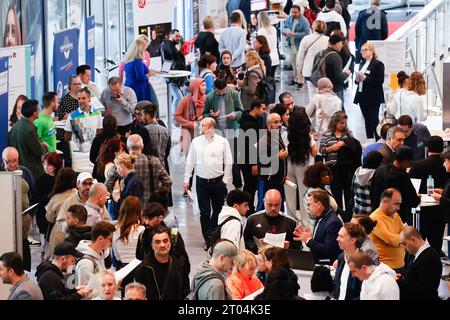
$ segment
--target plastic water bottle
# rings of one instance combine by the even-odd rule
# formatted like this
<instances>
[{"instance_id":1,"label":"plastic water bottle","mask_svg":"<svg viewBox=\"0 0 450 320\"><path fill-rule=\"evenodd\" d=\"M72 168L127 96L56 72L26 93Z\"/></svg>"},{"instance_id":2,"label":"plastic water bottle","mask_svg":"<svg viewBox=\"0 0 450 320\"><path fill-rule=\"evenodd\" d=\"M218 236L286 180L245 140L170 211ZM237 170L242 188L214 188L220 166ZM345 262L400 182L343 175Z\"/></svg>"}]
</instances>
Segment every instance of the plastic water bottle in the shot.
<instances>
[{"instance_id":1,"label":"plastic water bottle","mask_svg":"<svg viewBox=\"0 0 450 320\"><path fill-rule=\"evenodd\" d=\"M432 195L434 191L434 180L432 176L430 174L427 180L427 193L429 196L433 196Z\"/></svg>"}]
</instances>

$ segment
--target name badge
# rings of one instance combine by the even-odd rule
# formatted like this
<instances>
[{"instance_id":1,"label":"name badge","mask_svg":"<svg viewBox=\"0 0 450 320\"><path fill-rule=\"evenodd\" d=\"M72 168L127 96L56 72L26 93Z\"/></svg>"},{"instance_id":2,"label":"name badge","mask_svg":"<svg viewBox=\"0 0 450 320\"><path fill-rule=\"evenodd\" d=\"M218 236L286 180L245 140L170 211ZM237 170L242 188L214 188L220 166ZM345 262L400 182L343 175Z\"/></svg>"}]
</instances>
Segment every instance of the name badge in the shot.
<instances>
[{"instance_id":1,"label":"name badge","mask_svg":"<svg viewBox=\"0 0 450 320\"><path fill-rule=\"evenodd\" d=\"M366 70L365 74L370 75L371 71L370 70Z\"/></svg>"}]
</instances>

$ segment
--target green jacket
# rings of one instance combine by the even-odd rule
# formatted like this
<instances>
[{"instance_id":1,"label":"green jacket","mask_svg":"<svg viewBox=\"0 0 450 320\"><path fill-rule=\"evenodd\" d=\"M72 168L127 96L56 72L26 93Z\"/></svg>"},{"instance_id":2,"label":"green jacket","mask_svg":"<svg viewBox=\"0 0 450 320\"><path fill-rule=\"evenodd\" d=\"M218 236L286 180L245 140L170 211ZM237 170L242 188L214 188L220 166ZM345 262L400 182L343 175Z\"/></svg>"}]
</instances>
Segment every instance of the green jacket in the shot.
<instances>
[{"instance_id":1,"label":"green jacket","mask_svg":"<svg viewBox=\"0 0 450 320\"><path fill-rule=\"evenodd\" d=\"M44 171L42 160L42 156L47 152L46 146L42 145L39 139L36 126L28 119L23 117L15 123L12 128L12 145L18 150L19 156L19 163L29 169L33 175L33 177L37 180Z\"/></svg>"},{"instance_id":2,"label":"green jacket","mask_svg":"<svg viewBox=\"0 0 450 320\"><path fill-rule=\"evenodd\" d=\"M227 121L226 129L239 129L239 121L241 117L243 111L243 107L240 96L238 92L231 88L227 88L225 95L225 110L227 114L234 112L237 117L235 120L231 120ZM210 110L213 110L215 113L218 109L218 102L219 96L215 90L207 95L203 113L203 117L211 117Z\"/></svg>"}]
</instances>

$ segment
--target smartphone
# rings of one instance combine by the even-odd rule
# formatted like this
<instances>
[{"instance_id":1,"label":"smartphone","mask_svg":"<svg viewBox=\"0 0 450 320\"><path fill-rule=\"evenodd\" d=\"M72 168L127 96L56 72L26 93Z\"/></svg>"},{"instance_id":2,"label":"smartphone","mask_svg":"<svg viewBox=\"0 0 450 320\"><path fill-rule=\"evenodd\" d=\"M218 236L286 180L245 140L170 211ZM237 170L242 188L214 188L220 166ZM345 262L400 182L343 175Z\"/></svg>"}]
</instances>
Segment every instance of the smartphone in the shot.
<instances>
[{"instance_id":1,"label":"smartphone","mask_svg":"<svg viewBox=\"0 0 450 320\"><path fill-rule=\"evenodd\" d=\"M238 73L238 79L240 80L244 80L245 76L244 72L240 72L242 73Z\"/></svg>"}]
</instances>

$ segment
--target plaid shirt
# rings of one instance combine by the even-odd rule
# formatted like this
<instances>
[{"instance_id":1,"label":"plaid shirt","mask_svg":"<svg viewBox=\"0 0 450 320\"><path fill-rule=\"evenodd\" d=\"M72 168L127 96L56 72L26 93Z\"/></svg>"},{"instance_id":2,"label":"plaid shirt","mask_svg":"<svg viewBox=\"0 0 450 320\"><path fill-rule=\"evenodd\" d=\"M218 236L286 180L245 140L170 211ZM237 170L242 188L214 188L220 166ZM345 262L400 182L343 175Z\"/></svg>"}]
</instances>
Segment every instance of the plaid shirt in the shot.
<instances>
[{"instance_id":1,"label":"plaid shirt","mask_svg":"<svg viewBox=\"0 0 450 320\"><path fill-rule=\"evenodd\" d=\"M137 158L134 166L136 175L140 180L144 187L143 200L144 206L147 205L150 197L157 188L162 187L170 189L172 184L171 179L166 170L162 162L156 156L147 156L141 153L135 155ZM116 181L120 179L120 177L115 166L109 171L105 184L109 192L112 192Z\"/></svg>"},{"instance_id":2,"label":"plaid shirt","mask_svg":"<svg viewBox=\"0 0 450 320\"><path fill-rule=\"evenodd\" d=\"M368 215L372 213L371 200L371 196L370 192L371 188L371 180L367 185L363 186L355 181L356 174L352 181L352 188L354 195L354 205L353 212L356 214L364 214Z\"/></svg>"}]
</instances>

